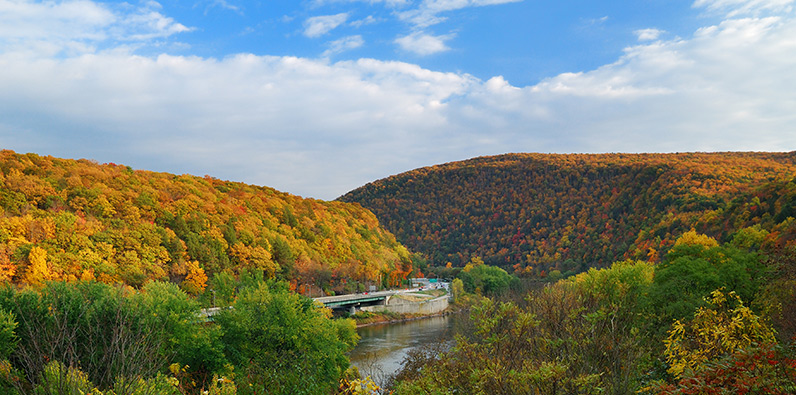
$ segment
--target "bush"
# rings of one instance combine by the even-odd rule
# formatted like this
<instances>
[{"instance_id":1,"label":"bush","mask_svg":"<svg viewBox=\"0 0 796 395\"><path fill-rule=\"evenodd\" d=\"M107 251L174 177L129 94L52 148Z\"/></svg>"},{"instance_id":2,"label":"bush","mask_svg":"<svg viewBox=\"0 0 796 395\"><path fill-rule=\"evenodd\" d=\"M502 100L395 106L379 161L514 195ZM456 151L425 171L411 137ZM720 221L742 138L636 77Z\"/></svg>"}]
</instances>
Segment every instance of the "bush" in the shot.
<instances>
[{"instance_id":1,"label":"bush","mask_svg":"<svg viewBox=\"0 0 796 395\"><path fill-rule=\"evenodd\" d=\"M23 371L28 381L36 383L48 362L56 360L70 366L81 366L92 382L103 387L110 387L117 377L133 377L152 375L163 365L161 351L166 340L152 324L144 320L137 305L129 301L129 290L95 282L84 282L70 283L56 282L47 284L39 290L27 289L17 292L6 290L0 294L0 306L13 312L16 317L25 317L19 320L16 332L19 342L12 355L15 365Z\"/></svg>"},{"instance_id":2,"label":"bush","mask_svg":"<svg viewBox=\"0 0 796 395\"><path fill-rule=\"evenodd\" d=\"M16 347L18 340L15 331L17 324L12 313L7 312L0 308L0 361L9 358L9 357Z\"/></svg>"},{"instance_id":3,"label":"bush","mask_svg":"<svg viewBox=\"0 0 796 395\"><path fill-rule=\"evenodd\" d=\"M33 393L37 395L50 395L54 394L63 395L74 395L101 394L90 381L85 373L76 368L68 367L57 361L51 361L43 368L39 378L38 383L33 389Z\"/></svg>"},{"instance_id":4,"label":"bush","mask_svg":"<svg viewBox=\"0 0 796 395\"><path fill-rule=\"evenodd\" d=\"M723 246L681 243L672 249L655 269L655 276L648 298L650 312L655 316L653 326L658 328L655 336L663 337L663 334L675 320L683 320L691 317L698 308L706 306L705 297L715 290L721 288L734 292L747 303L753 303L763 285L768 281L770 273L758 253L740 250L730 245Z\"/></svg>"},{"instance_id":5,"label":"bush","mask_svg":"<svg viewBox=\"0 0 796 395\"><path fill-rule=\"evenodd\" d=\"M222 340L225 344L227 357L238 368L237 375L238 393L301 394L319 394L330 393L337 388L339 380L349 364L346 354L356 343L357 337L353 320L330 320L329 310L315 305L311 299L261 283L257 288L251 287L241 291L233 309L224 311L215 318L223 333Z\"/></svg>"},{"instance_id":6,"label":"bush","mask_svg":"<svg viewBox=\"0 0 796 395\"><path fill-rule=\"evenodd\" d=\"M792 351L779 346L768 344L740 349L731 354L705 364L697 371L692 370L686 371L682 378L673 383L655 383L644 392L662 395L689 394L721 394L725 393L740 394L783 395L796 393L796 361Z\"/></svg>"},{"instance_id":7,"label":"bush","mask_svg":"<svg viewBox=\"0 0 796 395\"><path fill-rule=\"evenodd\" d=\"M139 307L141 316L157 338L162 339L160 352L161 358L160 371L169 362L174 362L188 367L186 384L194 381L196 388L200 388L216 374L229 374L229 363L224 354L220 329L217 325L198 325L196 314L199 310L199 305L175 284L159 282L150 282L138 293L132 296L133 302Z\"/></svg>"}]
</instances>

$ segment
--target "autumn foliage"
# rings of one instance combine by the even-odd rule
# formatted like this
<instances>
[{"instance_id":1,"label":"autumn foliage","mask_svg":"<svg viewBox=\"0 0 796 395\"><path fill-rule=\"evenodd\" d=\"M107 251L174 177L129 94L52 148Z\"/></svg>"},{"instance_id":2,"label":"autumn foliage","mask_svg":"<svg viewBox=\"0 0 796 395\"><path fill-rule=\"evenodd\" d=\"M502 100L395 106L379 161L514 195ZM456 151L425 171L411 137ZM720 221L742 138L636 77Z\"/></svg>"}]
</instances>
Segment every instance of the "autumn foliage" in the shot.
<instances>
[{"instance_id":1,"label":"autumn foliage","mask_svg":"<svg viewBox=\"0 0 796 395\"><path fill-rule=\"evenodd\" d=\"M50 280L94 280L138 286L153 280L167 280L179 284L190 293L202 292L208 277L226 271L236 276L241 270L260 269L269 276L328 290L341 290L357 283L399 281L413 271L408 252L390 233L382 228L374 215L358 205L301 198L267 188L220 180L208 176L200 177L143 171L116 164L100 164L86 160L69 160L3 151L0 155L0 282L37 284Z\"/></svg>"},{"instance_id":2,"label":"autumn foliage","mask_svg":"<svg viewBox=\"0 0 796 395\"><path fill-rule=\"evenodd\" d=\"M794 303L791 294L770 293L779 284L769 281L785 273L757 269L770 258L759 253L754 246L734 240L749 232L740 229L732 243L721 243L703 234L689 231L677 239L674 247L664 253L659 263L631 260L616 262L609 268L589 270L528 293L524 299L500 303L485 298L471 309L470 320L474 328L458 335L453 346L439 351L410 354L404 362L405 371L399 374L395 393L412 395L451 394L662 394L796 394L796 337L783 336L784 326L773 321L766 304L784 306Z\"/></svg>"},{"instance_id":3,"label":"autumn foliage","mask_svg":"<svg viewBox=\"0 0 796 395\"><path fill-rule=\"evenodd\" d=\"M359 203L374 212L385 227L410 249L426 254L432 266L463 266L474 257L482 257L487 264L513 268L518 275L542 277L554 270L567 274L581 272L591 267L606 267L617 260L632 259L658 261L680 235L692 229L724 242L739 229L756 225L769 232L764 236L766 243L786 245L796 239L796 227L789 217L796 217L796 153L687 153L683 154L574 154L570 155L516 154L479 158L418 169L377 181L346 194L339 200Z\"/></svg>"},{"instance_id":4,"label":"autumn foliage","mask_svg":"<svg viewBox=\"0 0 796 395\"><path fill-rule=\"evenodd\" d=\"M664 340L666 356L670 366L669 372L679 379L684 372L695 371L709 361L724 355L731 354L736 350L745 349L757 344L771 344L776 341L773 331L762 318L753 313L734 292L725 293L720 289L716 289L707 300L710 306L698 308L691 322L684 324L678 320L674 322L668 338Z\"/></svg>"},{"instance_id":5,"label":"autumn foliage","mask_svg":"<svg viewBox=\"0 0 796 395\"><path fill-rule=\"evenodd\" d=\"M752 394L783 395L792 394L796 389L796 360L793 356L793 351L789 352L782 347L769 344L760 346L737 350L730 355L705 364L701 370L689 372L675 383L663 384L653 387L651 392L659 395L692 394L718 395L723 394Z\"/></svg>"}]
</instances>

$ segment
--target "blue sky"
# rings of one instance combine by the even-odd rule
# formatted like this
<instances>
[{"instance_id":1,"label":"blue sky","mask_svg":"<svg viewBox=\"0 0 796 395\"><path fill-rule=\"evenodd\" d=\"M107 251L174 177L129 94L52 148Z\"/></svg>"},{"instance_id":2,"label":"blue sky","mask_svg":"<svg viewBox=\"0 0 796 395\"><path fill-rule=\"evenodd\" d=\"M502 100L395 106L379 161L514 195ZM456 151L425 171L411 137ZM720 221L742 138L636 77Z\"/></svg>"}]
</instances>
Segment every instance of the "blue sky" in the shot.
<instances>
[{"instance_id":1,"label":"blue sky","mask_svg":"<svg viewBox=\"0 0 796 395\"><path fill-rule=\"evenodd\" d=\"M303 196L330 200L370 181L422 166L506 152L562 152L790 151L796 149L796 0L596 1L462 0L148 1L132 2L0 0L0 147L16 151L127 164L139 169L204 175L268 186Z\"/></svg>"},{"instance_id":2,"label":"blue sky","mask_svg":"<svg viewBox=\"0 0 796 395\"><path fill-rule=\"evenodd\" d=\"M168 40L165 47L153 48L151 54L163 51L173 54L220 58L238 53L319 58L335 61L368 58L409 62L431 70L467 73L484 80L500 74L513 84L528 85L563 72L592 69L616 60L628 44L637 41L637 31L652 28L665 31L661 36L689 35L703 23L716 20L715 15L695 12L688 1L647 0L643 1L570 1L493 0L469 1L351 0L268 1L263 2L207 0L193 2L163 1L152 7L190 30ZM109 7L118 7L118 2L104 2Z\"/></svg>"}]
</instances>

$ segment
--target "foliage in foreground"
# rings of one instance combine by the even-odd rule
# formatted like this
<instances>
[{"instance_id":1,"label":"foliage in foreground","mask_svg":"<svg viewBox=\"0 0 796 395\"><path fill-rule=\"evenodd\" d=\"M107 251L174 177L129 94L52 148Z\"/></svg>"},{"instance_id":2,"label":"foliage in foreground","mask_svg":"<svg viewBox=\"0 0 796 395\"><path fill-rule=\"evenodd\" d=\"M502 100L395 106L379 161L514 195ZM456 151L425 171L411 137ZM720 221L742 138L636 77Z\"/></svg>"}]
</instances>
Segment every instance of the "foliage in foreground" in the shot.
<instances>
[{"instance_id":1,"label":"foliage in foreground","mask_svg":"<svg viewBox=\"0 0 796 395\"><path fill-rule=\"evenodd\" d=\"M671 383L659 382L649 387L646 392L661 395L675 395L698 394L712 395L727 394L750 394L783 395L796 393L796 350L766 344L762 346L753 346L740 349L730 354L705 363L700 369L685 371L681 378Z\"/></svg>"},{"instance_id":2,"label":"foliage in foreground","mask_svg":"<svg viewBox=\"0 0 796 395\"><path fill-rule=\"evenodd\" d=\"M771 344L775 342L774 331L758 316L752 312L734 292L726 294L720 288L705 299L709 306L699 308L691 321L685 324L678 319L673 323L668 336L664 341L666 359L670 366L668 372L676 378L680 378L684 372L697 370L706 363L719 357L760 344Z\"/></svg>"},{"instance_id":3,"label":"foliage in foreground","mask_svg":"<svg viewBox=\"0 0 796 395\"><path fill-rule=\"evenodd\" d=\"M275 292L264 284L241 293L233 309L225 310L214 319L223 331L222 342L230 362L236 367L240 394L319 394L332 393L349 364L345 353L354 347L358 339L353 320L331 320L329 310L315 305L312 300L289 292Z\"/></svg>"},{"instance_id":4,"label":"foliage in foreground","mask_svg":"<svg viewBox=\"0 0 796 395\"><path fill-rule=\"evenodd\" d=\"M652 267L648 263L619 263L610 271L590 272L591 276L581 276L570 282L547 287L539 293L529 295L525 308L509 302L498 303L486 298L470 314L476 329L471 338L459 337L453 350L434 360L415 377L402 381L397 388L400 394L465 393L513 394L562 393L599 393L605 388L627 389L633 386L633 377L638 368L640 335L638 325L632 314L638 310L639 292L651 283Z\"/></svg>"},{"instance_id":5,"label":"foliage in foreground","mask_svg":"<svg viewBox=\"0 0 796 395\"><path fill-rule=\"evenodd\" d=\"M529 294L524 303L498 302L486 299L472 309L471 318L476 330L471 334L457 337L455 346L449 351L431 355L416 352L403 364L408 368L398 376L397 394L628 394L640 391L652 394L679 394L746 393L781 394L792 393L796 387L796 364L792 339L778 342L767 311L775 311L764 306L792 303L790 299L777 299L766 284L773 274L763 262L771 259L752 248L740 248L738 243L720 245L714 240L688 231L658 265L642 261L617 262L609 269L595 269L548 286L539 292Z\"/></svg>"},{"instance_id":6,"label":"foliage in foreground","mask_svg":"<svg viewBox=\"0 0 796 395\"><path fill-rule=\"evenodd\" d=\"M47 283L37 288L18 289L7 287L0 289L0 388L0 394L103 394L107 395L194 394L206 391L211 394L330 394L335 392L349 364L346 354L358 340L352 320L331 320L327 309L314 304L312 300L288 291L288 284L258 281L255 276L237 284L238 292L231 308L220 312L214 321L207 322L200 316L198 303L172 283L150 282L139 291L92 281Z\"/></svg>"}]
</instances>

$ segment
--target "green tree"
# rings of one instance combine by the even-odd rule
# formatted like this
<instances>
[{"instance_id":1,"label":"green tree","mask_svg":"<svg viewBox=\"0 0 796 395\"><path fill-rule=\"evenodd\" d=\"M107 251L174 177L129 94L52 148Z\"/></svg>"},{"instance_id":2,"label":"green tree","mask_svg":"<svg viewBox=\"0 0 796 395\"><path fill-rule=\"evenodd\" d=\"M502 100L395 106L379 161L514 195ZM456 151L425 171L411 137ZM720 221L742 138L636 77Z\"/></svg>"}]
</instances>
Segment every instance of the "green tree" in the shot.
<instances>
[{"instance_id":1,"label":"green tree","mask_svg":"<svg viewBox=\"0 0 796 395\"><path fill-rule=\"evenodd\" d=\"M349 364L346 354L356 343L357 337L352 320L331 320L327 309L315 305L312 300L286 291L283 287L270 287L265 282L256 287L249 287L242 290L234 305L234 309L225 310L214 318L223 332L222 339L225 345L228 358L238 369L237 374L238 393L307 394L319 394L330 393L337 388L339 380Z\"/></svg>"},{"instance_id":2,"label":"green tree","mask_svg":"<svg viewBox=\"0 0 796 395\"><path fill-rule=\"evenodd\" d=\"M705 299L712 291L721 288L734 292L742 299L750 302L754 300L760 289L768 280L769 271L757 252L742 250L730 245L718 245L699 243L679 243L666 254L663 262L656 266L653 284L649 294L650 311L656 319L655 326L664 331L675 320L682 320L692 316L696 309L705 305ZM707 240L707 239L690 236L689 239Z\"/></svg>"},{"instance_id":3,"label":"green tree","mask_svg":"<svg viewBox=\"0 0 796 395\"><path fill-rule=\"evenodd\" d=\"M464 295L464 286L462 280L457 278L452 281L451 286L451 292L453 299L454 303L458 303Z\"/></svg>"},{"instance_id":4,"label":"green tree","mask_svg":"<svg viewBox=\"0 0 796 395\"><path fill-rule=\"evenodd\" d=\"M510 287L517 279L499 267L482 264L478 264L475 258L476 264L461 271L458 276L462 281L466 292L475 293L486 295L499 295L508 291Z\"/></svg>"},{"instance_id":5,"label":"green tree","mask_svg":"<svg viewBox=\"0 0 796 395\"><path fill-rule=\"evenodd\" d=\"M208 306L220 306L222 307L231 305L234 300L236 287L238 284L238 280L232 275L227 272L216 273L210 280L208 287L202 295L203 303Z\"/></svg>"},{"instance_id":6,"label":"green tree","mask_svg":"<svg viewBox=\"0 0 796 395\"><path fill-rule=\"evenodd\" d=\"M18 339L15 332L17 325L13 314L6 311L0 308L0 361L7 359L14 350L18 342Z\"/></svg>"},{"instance_id":7,"label":"green tree","mask_svg":"<svg viewBox=\"0 0 796 395\"><path fill-rule=\"evenodd\" d=\"M147 327L161 340L162 347L159 351L164 363L173 362L189 367L187 373L190 378L186 382L194 381L197 388L201 388L216 374L222 375L230 373L227 359L224 354L221 339L221 329L216 325L197 325L197 316L199 305L175 284L162 282L150 282L138 293L131 297L138 307Z\"/></svg>"}]
</instances>

